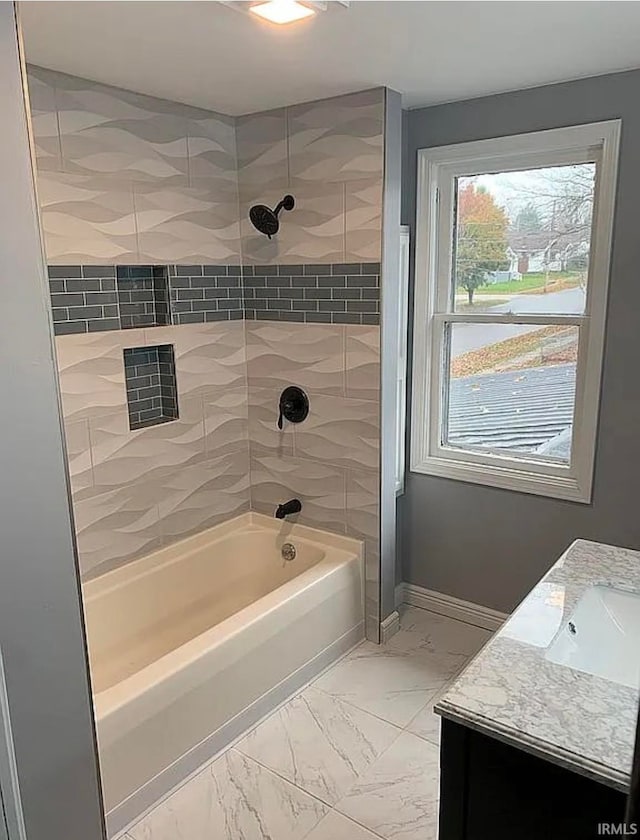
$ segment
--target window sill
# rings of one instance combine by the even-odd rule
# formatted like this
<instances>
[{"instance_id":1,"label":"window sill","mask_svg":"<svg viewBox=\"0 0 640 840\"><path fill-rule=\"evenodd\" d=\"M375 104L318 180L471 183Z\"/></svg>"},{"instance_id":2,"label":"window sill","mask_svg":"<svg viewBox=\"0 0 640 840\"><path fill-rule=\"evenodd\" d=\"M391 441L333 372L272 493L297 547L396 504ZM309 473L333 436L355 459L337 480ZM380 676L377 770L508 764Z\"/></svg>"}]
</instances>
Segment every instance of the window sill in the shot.
<instances>
[{"instance_id":1,"label":"window sill","mask_svg":"<svg viewBox=\"0 0 640 840\"><path fill-rule=\"evenodd\" d=\"M522 468L493 466L489 469L484 465L480 465L441 458L430 457L423 461L410 464L410 472L423 474L524 493L566 500L586 504L591 503L591 486L582 484L573 476L557 476L545 475Z\"/></svg>"}]
</instances>

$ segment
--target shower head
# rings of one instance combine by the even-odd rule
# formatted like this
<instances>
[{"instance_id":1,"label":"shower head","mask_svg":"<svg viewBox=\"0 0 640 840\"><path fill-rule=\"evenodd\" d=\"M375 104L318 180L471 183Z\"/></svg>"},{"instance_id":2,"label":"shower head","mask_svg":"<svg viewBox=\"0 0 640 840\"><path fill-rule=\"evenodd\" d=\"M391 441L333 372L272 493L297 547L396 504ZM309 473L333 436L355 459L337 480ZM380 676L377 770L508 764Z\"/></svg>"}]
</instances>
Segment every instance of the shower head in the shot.
<instances>
[{"instance_id":1,"label":"shower head","mask_svg":"<svg viewBox=\"0 0 640 840\"><path fill-rule=\"evenodd\" d=\"M295 201L293 195L285 195L273 210L266 206L261 204L255 205L250 208L249 215L251 221L255 228L261 233L265 234L269 239L278 232L280 223L278 218L279 214L282 209L289 211L293 209L295 205Z\"/></svg>"}]
</instances>

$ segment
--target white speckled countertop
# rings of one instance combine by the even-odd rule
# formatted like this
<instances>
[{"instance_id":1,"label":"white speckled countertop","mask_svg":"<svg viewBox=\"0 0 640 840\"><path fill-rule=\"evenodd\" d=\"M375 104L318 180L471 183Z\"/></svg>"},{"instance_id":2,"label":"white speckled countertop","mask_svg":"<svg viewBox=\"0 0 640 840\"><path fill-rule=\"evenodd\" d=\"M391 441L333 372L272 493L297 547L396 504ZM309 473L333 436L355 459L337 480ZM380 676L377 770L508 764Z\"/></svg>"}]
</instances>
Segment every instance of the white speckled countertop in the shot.
<instances>
[{"instance_id":1,"label":"white speckled countertop","mask_svg":"<svg viewBox=\"0 0 640 840\"><path fill-rule=\"evenodd\" d=\"M629 786L638 700L638 690L546 660L545 653L560 629L570 617L577 602L589 586L600 585L640 593L640 552L578 539L534 588L508 620L445 693L436 706L436 711L443 716L625 792Z\"/></svg>"}]
</instances>

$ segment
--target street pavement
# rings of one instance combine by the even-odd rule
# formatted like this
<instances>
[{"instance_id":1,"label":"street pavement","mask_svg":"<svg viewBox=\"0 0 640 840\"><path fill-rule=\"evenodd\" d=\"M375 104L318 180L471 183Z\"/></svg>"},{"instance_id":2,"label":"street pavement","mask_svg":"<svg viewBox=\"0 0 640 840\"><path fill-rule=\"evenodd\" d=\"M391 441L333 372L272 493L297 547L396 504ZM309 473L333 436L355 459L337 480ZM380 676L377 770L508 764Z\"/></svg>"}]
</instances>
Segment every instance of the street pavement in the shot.
<instances>
[{"instance_id":1,"label":"street pavement","mask_svg":"<svg viewBox=\"0 0 640 840\"><path fill-rule=\"evenodd\" d=\"M532 314L536 313L555 314L580 314L584 311L585 291L578 287L548 294L526 295L517 295L512 297L509 302L492 307L482 309L482 313L497 313ZM506 339L533 331L539 327L530 325L504 324L499 326L482 324L457 324L453 330L451 353L452 358Z\"/></svg>"}]
</instances>

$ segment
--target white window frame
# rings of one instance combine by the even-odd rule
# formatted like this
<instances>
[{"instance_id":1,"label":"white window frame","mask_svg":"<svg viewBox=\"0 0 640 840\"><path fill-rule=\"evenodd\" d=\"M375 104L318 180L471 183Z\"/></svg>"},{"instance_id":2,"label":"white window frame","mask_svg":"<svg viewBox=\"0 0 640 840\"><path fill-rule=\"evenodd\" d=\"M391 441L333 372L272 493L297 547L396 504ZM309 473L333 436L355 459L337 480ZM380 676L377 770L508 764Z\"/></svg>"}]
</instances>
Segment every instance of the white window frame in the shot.
<instances>
[{"instance_id":1,"label":"white window frame","mask_svg":"<svg viewBox=\"0 0 640 840\"><path fill-rule=\"evenodd\" d=\"M397 497L404 493L405 459L406 413L407 368L408 356L408 299L409 277L410 233L409 225L401 225L399 236L400 243L399 254L398 294L399 298L398 315L397 379L396 397L397 401L396 479L395 487Z\"/></svg>"},{"instance_id":2,"label":"white window frame","mask_svg":"<svg viewBox=\"0 0 640 840\"><path fill-rule=\"evenodd\" d=\"M587 503L591 501L598 418L620 131L620 119L494 139L418 150L418 165L412 388L411 471L513 490ZM583 315L454 314L450 289L453 234L454 183L456 177L596 161L596 174L592 231L585 311ZM576 377L576 392L570 463L566 466L530 456L474 451L443 445L441 438L443 425L444 339L447 323L571 324L580 328Z\"/></svg>"}]
</instances>

